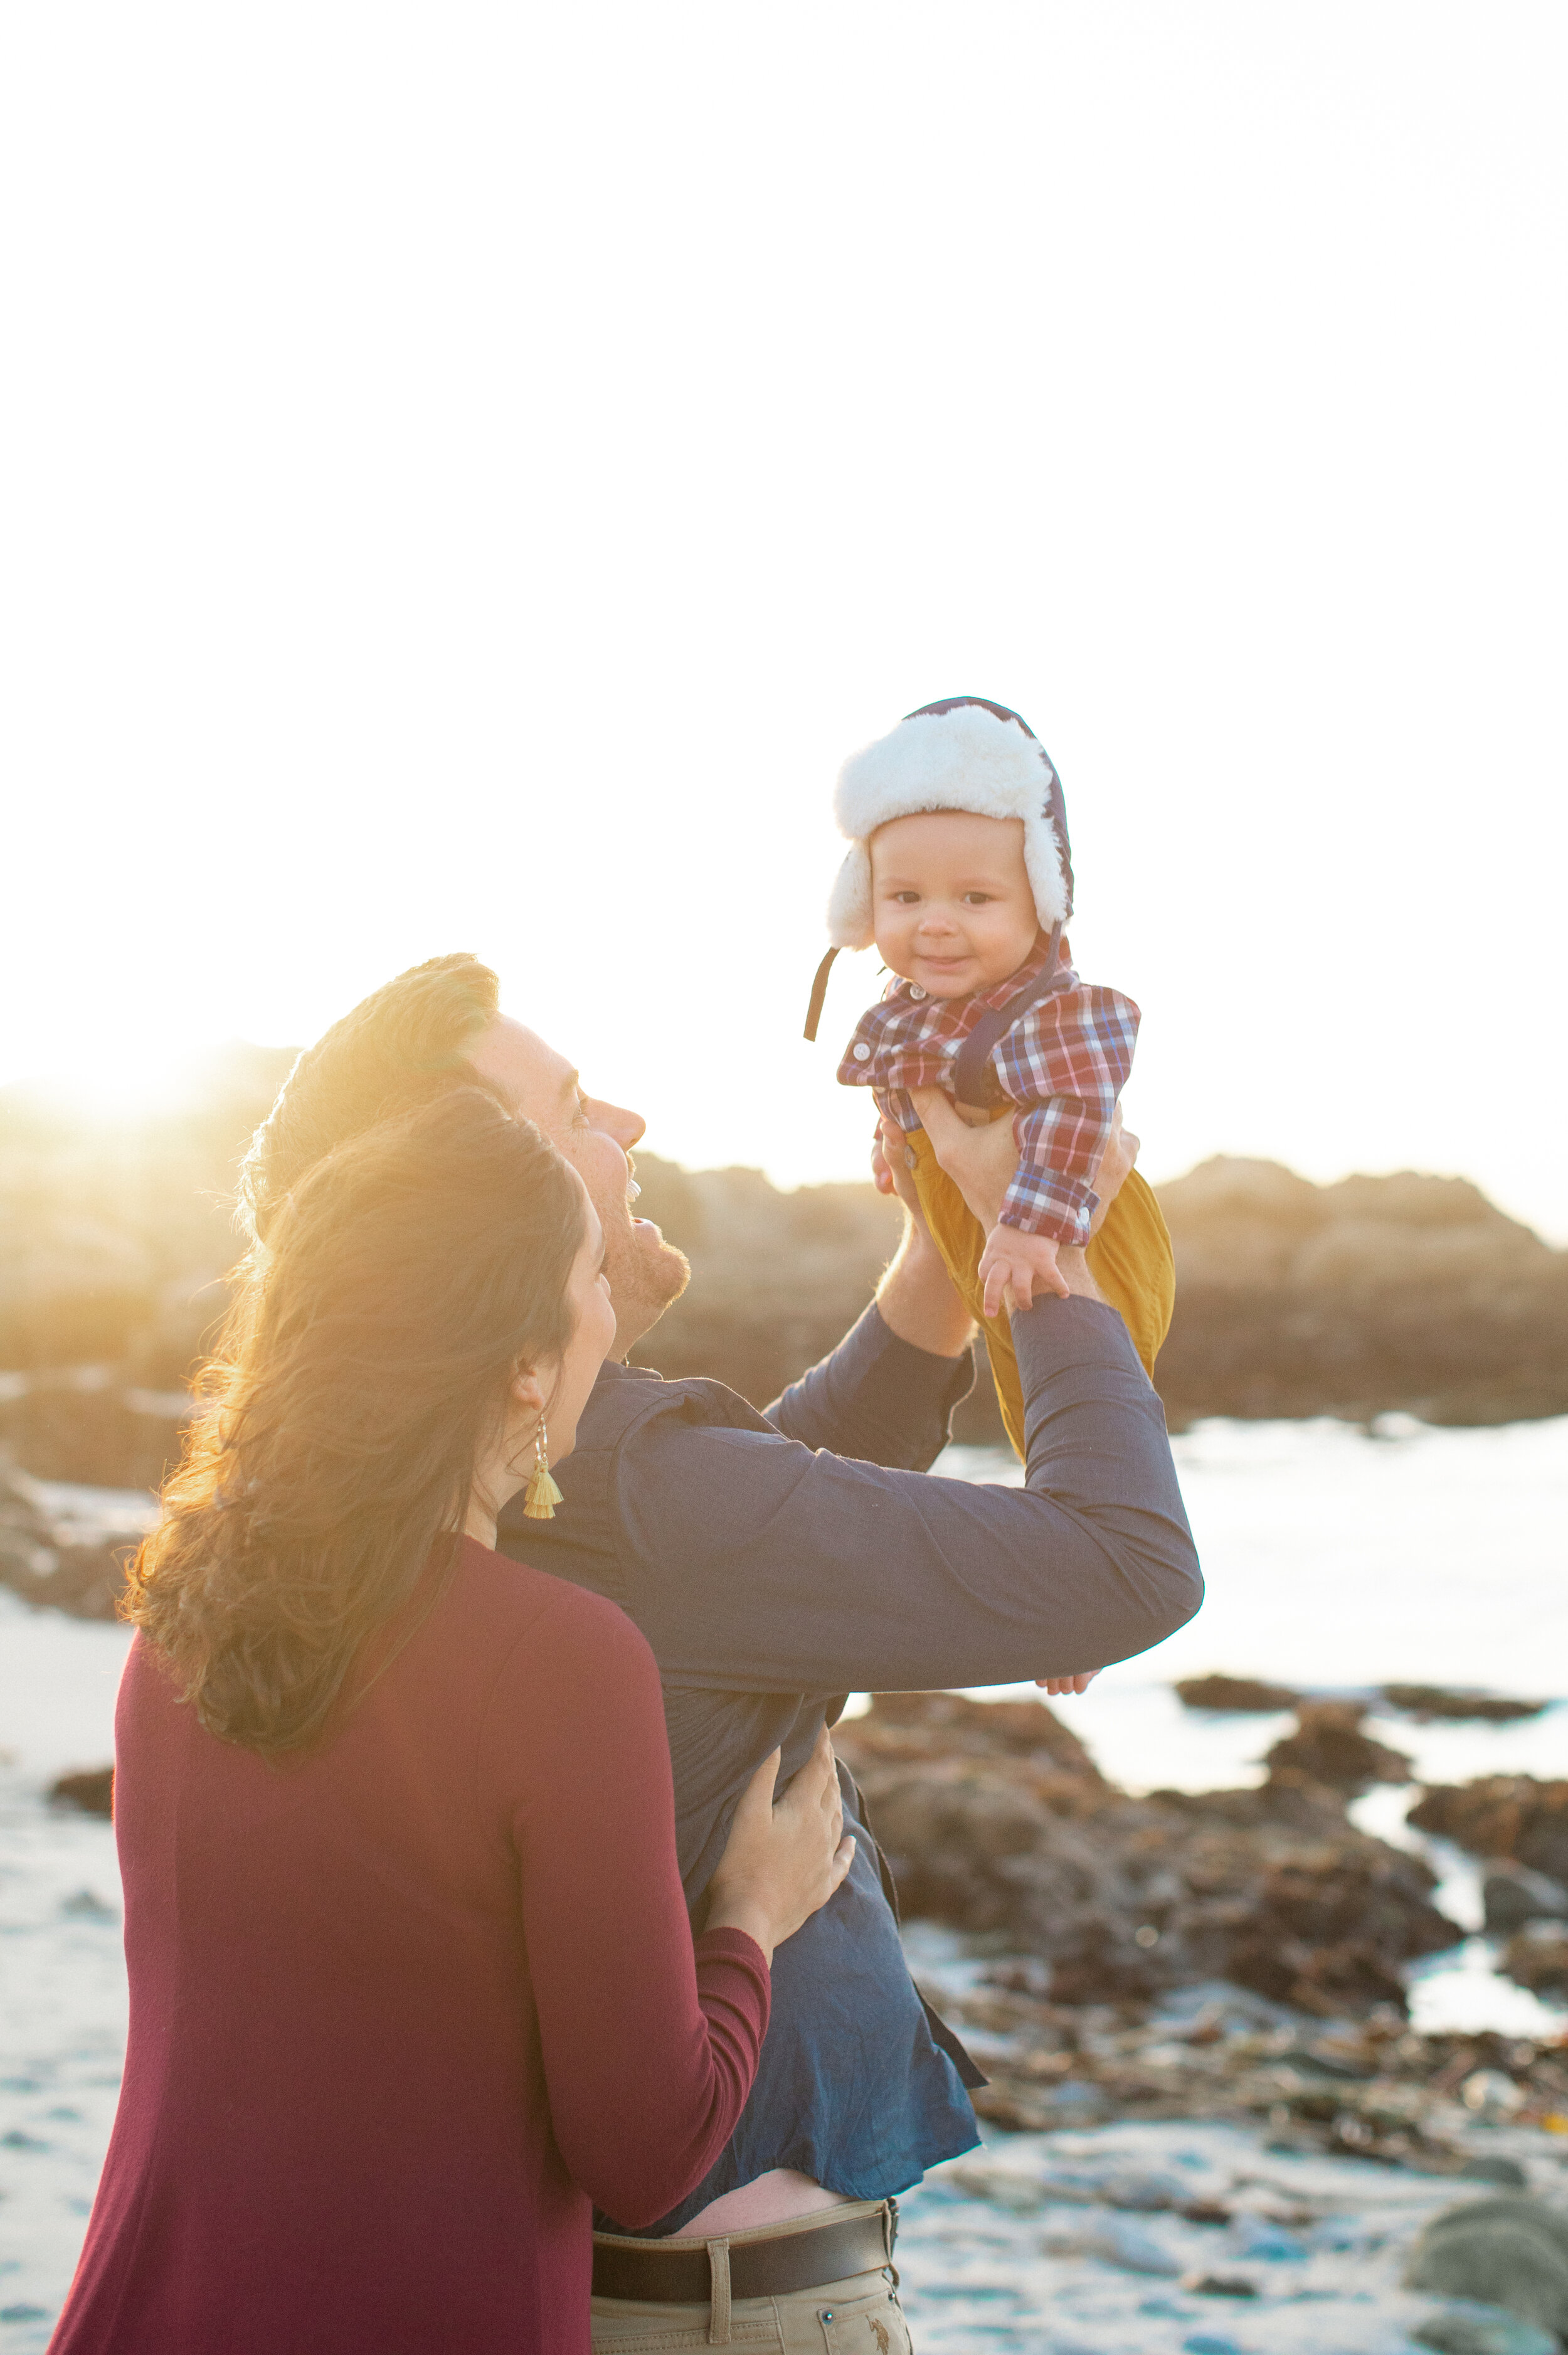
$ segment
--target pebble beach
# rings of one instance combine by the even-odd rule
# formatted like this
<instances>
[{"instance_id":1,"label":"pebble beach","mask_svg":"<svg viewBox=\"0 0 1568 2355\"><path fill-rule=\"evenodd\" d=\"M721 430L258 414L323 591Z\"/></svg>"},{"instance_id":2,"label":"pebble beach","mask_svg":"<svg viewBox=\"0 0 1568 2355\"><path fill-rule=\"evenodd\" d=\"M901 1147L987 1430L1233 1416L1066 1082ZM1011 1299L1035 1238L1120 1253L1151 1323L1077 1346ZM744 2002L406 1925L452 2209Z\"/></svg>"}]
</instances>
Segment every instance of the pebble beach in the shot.
<instances>
[{"instance_id":1,"label":"pebble beach","mask_svg":"<svg viewBox=\"0 0 1568 2355\"><path fill-rule=\"evenodd\" d=\"M1103 2101L1060 2106L1061 2126L1013 2134L987 2122L982 2149L936 2172L903 2202L902 2292L924 2355L1410 2355L1439 2344L1490 2355L1545 2355L1549 2340L1401 2287L1407 2254L1424 2223L1460 2197L1511 2183L1568 2212L1568 2123L1520 2122L1503 2097L1470 2096L1466 2080L1443 2095L1444 2172L1299 2147L1287 2116L1118 2116ZM1174 1678L1217 1668L1353 1693L1400 1677L1534 1692L1552 1661L1567 1657L1562 1530L1568 1523L1568 1424L1451 1432L1400 1427L1377 1436L1330 1424L1202 1425L1177 1444L1211 1595L1203 1615L1158 1654L1111 1671L1079 1702L1059 1705L1107 1774L1127 1787L1202 1790L1247 1783L1287 1718L1194 1716L1170 1690ZM105 1764L124 1631L0 1597L0 2355L44 2350L79 2248L113 2114L126 2019L118 1880L110 1825L47 1802L59 1773ZM1513 2038L1548 2055L1568 2029L1568 2014L1501 1977L1481 1927L1475 1865L1441 1841L1425 1843L1440 1878L1436 1901L1470 1935L1412 1972L1411 2026ZM1558 1705L1514 1725L1374 1723L1409 1754L1419 1780L1461 1782L1493 1772L1568 1776L1568 1710ZM998 1959L954 1933L915 1923L908 1945L921 1984L960 2011ZM1233 2024L1250 2069L1312 2070L1305 2042L1324 2030L1253 1998L1250 2017ZM1208 2039L1234 1990L1192 1990L1142 2033L1146 2051ZM1355 1803L1356 1820L1385 1838L1421 1839L1403 1827L1412 1791L1383 1785ZM1009 1476L1006 1461L955 1449L944 1467L970 1477ZM1001 2020L981 2062L1006 2064L1020 2030Z\"/></svg>"}]
</instances>

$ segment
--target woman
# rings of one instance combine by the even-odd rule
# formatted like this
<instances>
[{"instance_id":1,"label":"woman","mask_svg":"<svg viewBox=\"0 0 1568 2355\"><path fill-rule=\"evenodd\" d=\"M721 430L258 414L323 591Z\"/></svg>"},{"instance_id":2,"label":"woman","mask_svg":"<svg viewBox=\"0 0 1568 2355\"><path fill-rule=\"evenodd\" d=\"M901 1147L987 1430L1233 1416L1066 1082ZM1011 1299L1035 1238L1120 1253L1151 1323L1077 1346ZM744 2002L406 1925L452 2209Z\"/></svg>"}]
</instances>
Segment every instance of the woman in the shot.
<instances>
[{"instance_id":1,"label":"woman","mask_svg":"<svg viewBox=\"0 0 1568 2355\"><path fill-rule=\"evenodd\" d=\"M774 1807L770 1761L744 1800L694 1953L675 1867L670 1773L656 1669L643 1639L609 1602L495 1554L495 1512L530 1476L542 1504L613 1335L599 1224L580 1181L535 1129L467 1090L346 1145L302 1183L240 1304L162 1524L136 1562L128 1608L138 1627L118 1703L116 1817L125 1881L132 2027L118 2117L77 2277L52 2344L56 2355L370 2354L561 2355L588 2350L591 2205L652 2222L692 2189L725 2146L749 2089L767 2023L770 1949L829 1897L850 1862L825 1749Z\"/></svg>"}]
</instances>

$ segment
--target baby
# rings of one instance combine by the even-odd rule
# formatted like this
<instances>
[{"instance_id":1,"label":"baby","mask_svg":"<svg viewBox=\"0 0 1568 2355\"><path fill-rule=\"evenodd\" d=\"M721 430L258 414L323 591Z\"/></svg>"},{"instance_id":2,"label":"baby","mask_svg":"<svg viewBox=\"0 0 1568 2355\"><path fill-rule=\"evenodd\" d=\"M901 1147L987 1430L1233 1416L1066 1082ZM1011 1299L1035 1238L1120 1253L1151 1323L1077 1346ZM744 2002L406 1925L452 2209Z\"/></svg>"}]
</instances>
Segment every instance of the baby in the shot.
<instances>
[{"instance_id":1,"label":"baby","mask_svg":"<svg viewBox=\"0 0 1568 2355\"><path fill-rule=\"evenodd\" d=\"M830 953L818 975L806 1036L814 1037L832 958L839 949L875 945L893 976L882 999L862 1018L838 1071L842 1084L871 1087L880 1110L905 1133L906 1159L928 1224L958 1287L984 1327L1004 1423L1022 1458L1024 1413L1007 1309L1029 1307L1038 1287L1066 1295L1056 1255L1063 1245L1086 1246L1097 1201L1092 1184L1132 1063L1139 1011L1120 993L1078 981L1063 932L1072 908L1073 878L1062 788L1044 751L1018 714L978 698L959 698L923 708L844 764L835 796L835 818L852 844L829 902ZM936 1161L911 1098L921 1086L942 1087L974 1124L1012 1113L1019 1159L996 1226L984 1232ZM1130 1178L1115 1203L1120 1234L1097 1274L1150 1364L1169 1317L1169 1298L1149 1333L1148 1277L1164 1235L1151 1194Z\"/></svg>"}]
</instances>

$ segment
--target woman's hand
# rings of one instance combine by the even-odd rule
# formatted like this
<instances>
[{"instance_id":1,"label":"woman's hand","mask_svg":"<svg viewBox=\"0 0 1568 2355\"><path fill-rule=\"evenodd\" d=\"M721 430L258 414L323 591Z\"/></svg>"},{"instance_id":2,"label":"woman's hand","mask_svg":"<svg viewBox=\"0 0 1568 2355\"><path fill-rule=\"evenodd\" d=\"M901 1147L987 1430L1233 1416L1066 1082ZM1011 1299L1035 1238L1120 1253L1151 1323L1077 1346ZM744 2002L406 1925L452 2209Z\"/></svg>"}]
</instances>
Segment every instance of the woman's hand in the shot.
<instances>
[{"instance_id":1,"label":"woman's hand","mask_svg":"<svg viewBox=\"0 0 1568 2355\"><path fill-rule=\"evenodd\" d=\"M770 1963L774 1946L784 1942L832 1897L848 1873L857 1843L842 1833L842 1809L833 1751L825 1725L810 1755L776 1804L773 1796L780 1753L776 1750L760 1766L739 1802L726 1850L712 1882L706 1928L737 1928L755 1939Z\"/></svg>"}]
</instances>

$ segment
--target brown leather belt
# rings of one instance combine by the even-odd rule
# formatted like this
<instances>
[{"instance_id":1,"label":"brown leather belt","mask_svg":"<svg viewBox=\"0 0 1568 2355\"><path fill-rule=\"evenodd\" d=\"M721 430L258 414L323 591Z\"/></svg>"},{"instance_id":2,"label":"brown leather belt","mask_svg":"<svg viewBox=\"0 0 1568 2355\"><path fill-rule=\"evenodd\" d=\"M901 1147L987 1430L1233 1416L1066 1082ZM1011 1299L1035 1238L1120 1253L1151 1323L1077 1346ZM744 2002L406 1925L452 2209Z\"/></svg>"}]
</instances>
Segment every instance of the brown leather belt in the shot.
<instances>
[{"instance_id":1,"label":"brown leather belt","mask_svg":"<svg viewBox=\"0 0 1568 2355\"><path fill-rule=\"evenodd\" d=\"M875 2213L754 2241L732 2240L728 2251L730 2296L736 2299L784 2296L889 2264L895 2225L889 2202ZM592 2286L594 2296L647 2303L707 2305L712 2296L712 2271L706 2245L681 2240L633 2242L595 2235Z\"/></svg>"}]
</instances>

